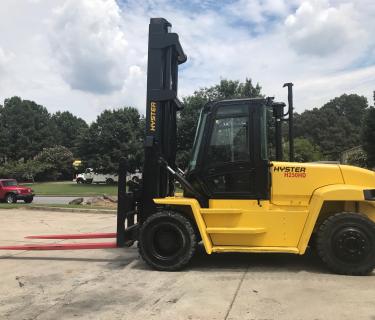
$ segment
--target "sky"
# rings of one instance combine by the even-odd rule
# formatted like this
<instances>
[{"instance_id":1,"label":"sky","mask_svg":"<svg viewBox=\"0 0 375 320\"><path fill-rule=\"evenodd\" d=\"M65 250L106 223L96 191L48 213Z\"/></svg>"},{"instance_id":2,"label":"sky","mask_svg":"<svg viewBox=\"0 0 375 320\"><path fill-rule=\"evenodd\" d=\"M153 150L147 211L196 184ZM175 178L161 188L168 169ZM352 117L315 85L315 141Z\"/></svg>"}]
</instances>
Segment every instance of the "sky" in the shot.
<instances>
[{"instance_id":1,"label":"sky","mask_svg":"<svg viewBox=\"0 0 375 320\"><path fill-rule=\"evenodd\" d=\"M51 113L67 110L89 122L93 122L103 110L125 106L134 106L143 114L145 109L147 61L147 37L149 18L154 17L164 17L172 23L172 31L177 32L189 61L180 66L179 87L180 99L201 88L215 85L222 79L238 80L243 81L248 78L261 85L263 94L276 97L277 101L286 101L286 89L281 86L286 82L294 82L295 107L298 112L320 106L331 99L344 93L356 93L366 96L372 105L375 86L375 0L339 0L234 0L220 1L210 0L43 0L0 0L0 104L7 98L16 95L45 106Z\"/></svg>"}]
</instances>

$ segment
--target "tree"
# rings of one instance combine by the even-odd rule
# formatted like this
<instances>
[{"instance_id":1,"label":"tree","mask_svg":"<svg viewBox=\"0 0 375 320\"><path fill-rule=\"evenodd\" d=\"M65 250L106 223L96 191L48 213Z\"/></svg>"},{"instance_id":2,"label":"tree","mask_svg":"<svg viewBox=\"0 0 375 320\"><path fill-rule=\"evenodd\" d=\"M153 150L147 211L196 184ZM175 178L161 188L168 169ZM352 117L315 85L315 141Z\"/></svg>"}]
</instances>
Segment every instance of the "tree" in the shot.
<instances>
[{"instance_id":1,"label":"tree","mask_svg":"<svg viewBox=\"0 0 375 320\"><path fill-rule=\"evenodd\" d=\"M52 115L52 121L56 127L56 144L64 146L70 149L73 153L73 154L77 152L76 148L77 146L79 136L85 132L88 128L87 123L82 119L75 116L71 113L67 111L61 112L59 111Z\"/></svg>"},{"instance_id":2,"label":"tree","mask_svg":"<svg viewBox=\"0 0 375 320\"><path fill-rule=\"evenodd\" d=\"M311 110L305 110L301 115L296 114L295 121L295 136L305 138L314 144L319 146L324 157L330 160L339 160L341 152L356 146L361 145L361 133L360 135L362 121L369 103L365 97L354 94L345 94L331 100L319 109L315 108Z\"/></svg>"},{"instance_id":3,"label":"tree","mask_svg":"<svg viewBox=\"0 0 375 320\"><path fill-rule=\"evenodd\" d=\"M19 181L30 180L34 181L34 178L45 171L50 169L50 164L43 163L33 160L27 160L26 162L22 161L10 161L0 166L0 176L3 178L11 178L19 180Z\"/></svg>"},{"instance_id":4,"label":"tree","mask_svg":"<svg viewBox=\"0 0 375 320\"><path fill-rule=\"evenodd\" d=\"M51 117L46 108L28 100L23 100L18 97L14 97L5 100L4 105L0 111L1 155L2 161L17 160L26 160L31 159L42 149L53 145L55 141L55 135L54 137L55 128L51 121Z\"/></svg>"},{"instance_id":5,"label":"tree","mask_svg":"<svg viewBox=\"0 0 375 320\"><path fill-rule=\"evenodd\" d=\"M375 168L375 107L371 107L368 111L364 120L362 134L363 144L363 148L367 155L367 161L369 166L373 168L374 166Z\"/></svg>"},{"instance_id":6,"label":"tree","mask_svg":"<svg viewBox=\"0 0 375 320\"><path fill-rule=\"evenodd\" d=\"M257 97L261 96L261 88L259 84L253 86L251 79L246 79L244 83L237 81L225 80L221 80L220 83L209 88L204 88L195 92L190 96L183 98L184 109L179 114L177 126L178 131L177 140L177 162L181 167L186 168L190 157L190 151L193 144L200 111L205 104L209 101L219 100L223 99L242 98Z\"/></svg>"},{"instance_id":7,"label":"tree","mask_svg":"<svg viewBox=\"0 0 375 320\"><path fill-rule=\"evenodd\" d=\"M53 146L55 147L43 149L34 159L32 159L25 161L9 161L1 166L0 167L0 176L6 178L14 178L18 180L36 180L41 181L63 179L71 179L73 155L67 147L59 146Z\"/></svg>"},{"instance_id":8,"label":"tree","mask_svg":"<svg viewBox=\"0 0 375 320\"><path fill-rule=\"evenodd\" d=\"M368 162L367 155L361 148L357 148L356 150L351 153L348 157L347 162L347 164L364 168L366 168Z\"/></svg>"},{"instance_id":9,"label":"tree","mask_svg":"<svg viewBox=\"0 0 375 320\"><path fill-rule=\"evenodd\" d=\"M320 148L312 143L307 139L303 138L295 138L294 141L294 153L295 161L298 162L312 162L322 160L322 155L320 151ZM288 159L289 151L289 143L287 142L285 143L284 152L284 159Z\"/></svg>"},{"instance_id":10,"label":"tree","mask_svg":"<svg viewBox=\"0 0 375 320\"><path fill-rule=\"evenodd\" d=\"M4 163L5 163L7 156L7 145L6 141L7 131L4 121L4 117L3 112L4 114L4 108L1 104L0 106L0 165Z\"/></svg>"},{"instance_id":11,"label":"tree","mask_svg":"<svg viewBox=\"0 0 375 320\"><path fill-rule=\"evenodd\" d=\"M55 146L53 147L44 149L36 156L34 160L38 163L45 166L45 170L41 171L36 175L36 179L41 180L71 179L72 175L73 167L72 169L73 156L72 152L67 148L63 146Z\"/></svg>"},{"instance_id":12,"label":"tree","mask_svg":"<svg viewBox=\"0 0 375 320\"><path fill-rule=\"evenodd\" d=\"M129 161L130 170L134 170L141 167L143 160L143 134L144 122L137 109L130 107L126 107L115 110L105 110L98 116L96 121L90 125L89 129L83 133L79 140L79 154L87 166L94 168L97 172L112 173L118 171L119 160L123 157L127 157Z\"/></svg>"}]
</instances>

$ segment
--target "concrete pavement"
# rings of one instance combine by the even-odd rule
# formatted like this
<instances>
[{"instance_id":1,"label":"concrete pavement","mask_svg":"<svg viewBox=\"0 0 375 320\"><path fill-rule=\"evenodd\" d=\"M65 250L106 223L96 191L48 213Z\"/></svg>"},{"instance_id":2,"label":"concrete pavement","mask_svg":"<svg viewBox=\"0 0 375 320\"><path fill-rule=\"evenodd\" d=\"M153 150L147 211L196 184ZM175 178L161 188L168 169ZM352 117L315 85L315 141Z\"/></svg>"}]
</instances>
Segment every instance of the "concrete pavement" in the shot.
<instances>
[{"instance_id":1,"label":"concrete pavement","mask_svg":"<svg viewBox=\"0 0 375 320\"><path fill-rule=\"evenodd\" d=\"M69 204L69 202L75 199L80 198L80 196L68 197L48 196L35 196L33 200L33 203L36 204ZM88 197L82 197L85 199L90 198Z\"/></svg>"},{"instance_id":2,"label":"concrete pavement","mask_svg":"<svg viewBox=\"0 0 375 320\"><path fill-rule=\"evenodd\" d=\"M283 319L375 319L374 297L375 293L375 277L349 277L329 274L313 254L303 256L262 254L220 254L208 256L201 249L186 270L179 272L154 272L138 258L137 248L133 247L127 249L33 252L0 252L0 319L7 319L206 319L254 319L258 320ZM35 234L115 231L115 215L83 214L18 210L0 210L0 245L24 242L23 235Z\"/></svg>"}]
</instances>

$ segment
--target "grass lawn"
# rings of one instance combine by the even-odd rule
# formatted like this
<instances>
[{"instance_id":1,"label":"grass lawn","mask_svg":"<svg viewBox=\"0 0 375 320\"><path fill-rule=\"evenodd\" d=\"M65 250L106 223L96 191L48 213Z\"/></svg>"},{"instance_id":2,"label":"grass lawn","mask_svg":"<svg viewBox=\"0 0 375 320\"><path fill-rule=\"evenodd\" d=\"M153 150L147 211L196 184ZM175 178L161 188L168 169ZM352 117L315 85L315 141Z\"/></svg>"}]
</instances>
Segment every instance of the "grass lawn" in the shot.
<instances>
[{"instance_id":1,"label":"grass lawn","mask_svg":"<svg viewBox=\"0 0 375 320\"><path fill-rule=\"evenodd\" d=\"M0 203L0 209L11 209L20 208L26 205L23 203L16 204Z\"/></svg>"},{"instance_id":2,"label":"grass lawn","mask_svg":"<svg viewBox=\"0 0 375 320\"><path fill-rule=\"evenodd\" d=\"M28 184L23 184L32 188L37 196L93 196L105 194L112 195L117 195L117 185L93 184L78 184L74 182L68 181L62 182L48 182Z\"/></svg>"}]
</instances>

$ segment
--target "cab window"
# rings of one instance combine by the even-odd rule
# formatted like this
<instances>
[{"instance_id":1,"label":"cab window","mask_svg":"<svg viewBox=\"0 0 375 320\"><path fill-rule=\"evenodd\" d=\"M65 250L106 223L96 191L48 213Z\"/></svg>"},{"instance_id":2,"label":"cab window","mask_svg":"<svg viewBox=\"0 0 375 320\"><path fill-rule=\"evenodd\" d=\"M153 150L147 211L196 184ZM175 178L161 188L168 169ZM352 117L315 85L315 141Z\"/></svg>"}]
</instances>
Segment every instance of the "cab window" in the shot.
<instances>
[{"instance_id":1,"label":"cab window","mask_svg":"<svg viewBox=\"0 0 375 320\"><path fill-rule=\"evenodd\" d=\"M215 119L208 149L207 160L210 164L234 162L239 161L250 161L249 144L249 119L248 115L242 113L239 115L222 115L219 110Z\"/></svg>"},{"instance_id":2,"label":"cab window","mask_svg":"<svg viewBox=\"0 0 375 320\"><path fill-rule=\"evenodd\" d=\"M250 140L249 127L249 106L245 105L231 105L219 107L214 118L207 151L207 178L206 176L207 185L213 194L219 194L250 193L252 176L251 169L251 161L252 157L250 153L249 138Z\"/></svg>"}]
</instances>

